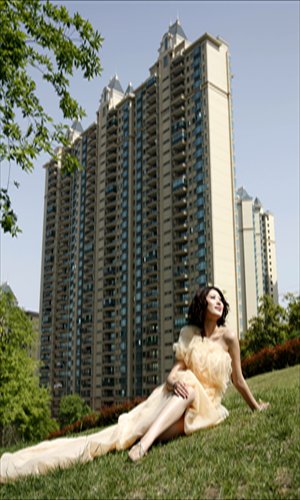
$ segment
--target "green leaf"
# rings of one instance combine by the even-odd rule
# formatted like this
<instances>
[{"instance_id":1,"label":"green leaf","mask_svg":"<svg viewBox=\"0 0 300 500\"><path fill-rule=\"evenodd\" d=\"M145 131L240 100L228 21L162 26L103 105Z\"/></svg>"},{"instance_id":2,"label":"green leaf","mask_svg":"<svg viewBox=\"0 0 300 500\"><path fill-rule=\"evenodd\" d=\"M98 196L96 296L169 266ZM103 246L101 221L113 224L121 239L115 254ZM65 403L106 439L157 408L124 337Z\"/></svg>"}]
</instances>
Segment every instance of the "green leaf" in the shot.
<instances>
[{"instance_id":1,"label":"green leaf","mask_svg":"<svg viewBox=\"0 0 300 500\"><path fill-rule=\"evenodd\" d=\"M34 161L40 153L45 152L55 159L55 149L62 144L67 147L68 143L62 136L63 124L54 123L53 118L46 113L36 93L36 84L30 76L31 70L37 68L42 72L45 85L50 85L54 89L64 119L74 120L85 116L84 110L69 92L69 77L73 75L74 69L80 69L84 77L89 80L100 75L102 70L99 55L103 40L99 33L93 29L92 25L77 13L72 17L65 6L54 5L50 1L32 0L1 0L0 16L0 121L2 125L0 133L0 159L16 163L23 170L29 172L34 169ZM0 224L3 230L15 236L20 231L16 224L17 217L13 210L2 204ZM67 159L66 170L70 173L76 169L76 161ZM7 201L10 197L6 192Z\"/></svg>"}]
</instances>

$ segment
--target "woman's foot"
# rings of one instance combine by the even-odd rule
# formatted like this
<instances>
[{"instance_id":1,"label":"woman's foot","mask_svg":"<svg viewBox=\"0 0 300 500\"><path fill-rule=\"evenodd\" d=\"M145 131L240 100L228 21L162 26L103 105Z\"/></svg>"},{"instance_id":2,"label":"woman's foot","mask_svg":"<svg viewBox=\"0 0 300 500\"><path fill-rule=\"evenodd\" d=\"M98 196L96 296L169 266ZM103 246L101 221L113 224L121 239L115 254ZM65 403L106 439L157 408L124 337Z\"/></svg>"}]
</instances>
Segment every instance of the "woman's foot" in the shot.
<instances>
[{"instance_id":1,"label":"woman's foot","mask_svg":"<svg viewBox=\"0 0 300 500\"><path fill-rule=\"evenodd\" d=\"M132 447L128 454L129 457L131 461L135 462L143 458L147 453L144 449L140 440L137 444Z\"/></svg>"}]
</instances>

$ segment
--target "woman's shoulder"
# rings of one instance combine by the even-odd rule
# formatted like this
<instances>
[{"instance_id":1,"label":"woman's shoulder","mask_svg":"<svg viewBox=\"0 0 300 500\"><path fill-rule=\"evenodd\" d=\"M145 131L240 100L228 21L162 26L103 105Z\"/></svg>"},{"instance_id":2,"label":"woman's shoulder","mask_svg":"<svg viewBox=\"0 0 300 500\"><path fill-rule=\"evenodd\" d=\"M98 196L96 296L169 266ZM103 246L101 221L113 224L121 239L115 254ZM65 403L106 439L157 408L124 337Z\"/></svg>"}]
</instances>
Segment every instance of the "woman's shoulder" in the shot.
<instances>
[{"instance_id":1,"label":"woman's shoulder","mask_svg":"<svg viewBox=\"0 0 300 500\"><path fill-rule=\"evenodd\" d=\"M200 333L200 328L195 325L191 325L187 324L181 329L181 333L183 333L191 335L199 335Z\"/></svg>"},{"instance_id":2,"label":"woman's shoulder","mask_svg":"<svg viewBox=\"0 0 300 500\"><path fill-rule=\"evenodd\" d=\"M185 325L185 326L181 328L179 338L183 340L188 341L192 339L194 335L200 335L200 330L197 326L191 325Z\"/></svg>"},{"instance_id":3,"label":"woman's shoulder","mask_svg":"<svg viewBox=\"0 0 300 500\"><path fill-rule=\"evenodd\" d=\"M231 345L238 340L238 338L235 332L226 326L223 326L219 328L222 330L222 336L227 345L229 346Z\"/></svg>"}]
</instances>

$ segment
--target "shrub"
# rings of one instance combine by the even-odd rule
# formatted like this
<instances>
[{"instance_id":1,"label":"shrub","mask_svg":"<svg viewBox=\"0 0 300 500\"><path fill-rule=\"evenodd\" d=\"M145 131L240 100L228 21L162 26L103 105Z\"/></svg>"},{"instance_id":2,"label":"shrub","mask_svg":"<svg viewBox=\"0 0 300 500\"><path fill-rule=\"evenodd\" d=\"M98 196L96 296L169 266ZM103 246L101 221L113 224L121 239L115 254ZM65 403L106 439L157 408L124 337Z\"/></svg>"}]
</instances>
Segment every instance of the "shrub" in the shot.
<instances>
[{"instance_id":1,"label":"shrub","mask_svg":"<svg viewBox=\"0 0 300 500\"><path fill-rule=\"evenodd\" d=\"M58 418L61 426L65 426L71 424L72 424L91 412L92 410L80 396L79 394L71 394L69 395L63 396L60 402L58 414Z\"/></svg>"},{"instance_id":2,"label":"shrub","mask_svg":"<svg viewBox=\"0 0 300 500\"><path fill-rule=\"evenodd\" d=\"M300 339L287 340L284 344L280 344L272 348L265 348L254 354L243 359L242 362L242 370L245 377L249 377L276 369L280 369L300 363Z\"/></svg>"}]
</instances>

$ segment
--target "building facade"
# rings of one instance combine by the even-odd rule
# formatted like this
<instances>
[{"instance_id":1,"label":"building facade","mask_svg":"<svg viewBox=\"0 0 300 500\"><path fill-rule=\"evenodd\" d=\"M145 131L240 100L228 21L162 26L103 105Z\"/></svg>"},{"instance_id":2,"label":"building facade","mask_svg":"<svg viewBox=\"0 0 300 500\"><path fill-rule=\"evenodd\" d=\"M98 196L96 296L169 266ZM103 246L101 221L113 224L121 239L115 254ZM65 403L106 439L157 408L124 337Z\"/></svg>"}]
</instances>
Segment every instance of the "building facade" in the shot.
<instances>
[{"instance_id":1,"label":"building facade","mask_svg":"<svg viewBox=\"0 0 300 500\"><path fill-rule=\"evenodd\" d=\"M240 315L240 331L244 332L247 328L252 317L257 315L259 302L260 298L266 294L270 295L273 299L275 303L278 303L278 289L275 234L274 215L268 211L264 211L261 203L258 198L253 199L242 186L237 191L237 208L238 230L239 253L240 275L240 304L241 308Z\"/></svg>"},{"instance_id":2,"label":"building facade","mask_svg":"<svg viewBox=\"0 0 300 500\"><path fill-rule=\"evenodd\" d=\"M96 122L86 131L72 130L75 135L73 150L82 162L84 169L72 176L61 176L59 165L47 164L41 305L42 329L41 357L44 362L40 380L53 388L56 408L61 395L74 391L79 392L94 409L133 396L148 395L153 388L164 380L174 361L172 345L186 321L188 306L197 288L212 282L224 291L230 304L229 324L235 331L239 331L235 189L232 128L231 78L228 45L223 41L206 33L192 44L188 41L180 24L177 20L163 36L157 61L151 66L148 77L135 91L129 83L125 93L116 75L102 91Z\"/></svg>"},{"instance_id":3,"label":"building facade","mask_svg":"<svg viewBox=\"0 0 300 500\"><path fill-rule=\"evenodd\" d=\"M43 240L40 307L41 333L40 358L42 362L40 373L41 384L50 386L53 396L53 410L56 415L61 396L76 392L89 401L92 382L93 322L93 311L95 215L96 167L96 124L92 124L85 132L79 123L74 123L72 128L73 152L78 158L83 168L73 175L61 173L61 162L50 161L46 166L46 183L44 209L44 231ZM62 149L59 154L64 154Z\"/></svg>"}]
</instances>

